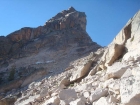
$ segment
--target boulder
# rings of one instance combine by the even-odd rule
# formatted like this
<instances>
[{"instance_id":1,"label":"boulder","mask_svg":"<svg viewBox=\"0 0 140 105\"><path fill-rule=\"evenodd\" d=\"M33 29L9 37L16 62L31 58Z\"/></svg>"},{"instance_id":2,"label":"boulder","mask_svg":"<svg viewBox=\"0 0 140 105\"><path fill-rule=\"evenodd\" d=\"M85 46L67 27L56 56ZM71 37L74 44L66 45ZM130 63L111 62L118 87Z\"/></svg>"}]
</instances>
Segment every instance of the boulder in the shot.
<instances>
[{"instance_id":1,"label":"boulder","mask_svg":"<svg viewBox=\"0 0 140 105\"><path fill-rule=\"evenodd\" d=\"M86 105L84 101L80 98L78 99L74 100L76 101L72 101L68 104L73 105Z\"/></svg>"},{"instance_id":2,"label":"boulder","mask_svg":"<svg viewBox=\"0 0 140 105\"><path fill-rule=\"evenodd\" d=\"M121 78L121 77L125 72L128 68L128 65L125 64L121 62L117 62L112 65L113 66L108 67L107 71L106 76L108 79L113 78Z\"/></svg>"},{"instance_id":3,"label":"boulder","mask_svg":"<svg viewBox=\"0 0 140 105\"><path fill-rule=\"evenodd\" d=\"M68 86L70 84L70 80L65 77L61 80L61 81L59 85L60 87L61 85Z\"/></svg>"},{"instance_id":4,"label":"boulder","mask_svg":"<svg viewBox=\"0 0 140 105\"><path fill-rule=\"evenodd\" d=\"M64 100L60 100L60 105L68 105Z\"/></svg>"},{"instance_id":5,"label":"boulder","mask_svg":"<svg viewBox=\"0 0 140 105\"><path fill-rule=\"evenodd\" d=\"M77 85L75 88L75 91L78 92L82 92L83 90L87 91L93 89L92 82L88 83L82 83L81 85Z\"/></svg>"},{"instance_id":6,"label":"boulder","mask_svg":"<svg viewBox=\"0 0 140 105\"><path fill-rule=\"evenodd\" d=\"M121 77L122 78L127 78L132 75L132 69L130 68L129 67Z\"/></svg>"},{"instance_id":7,"label":"boulder","mask_svg":"<svg viewBox=\"0 0 140 105\"><path fill-rule=\"evenodd\" d=\"M95 74L97 70L97 69L96 65L89 73L90 76L91 74L91 76Z\"/></svg>"},{"instance_id":8,"label":"boulder","mask_svg":"<svg viewBox=\"0 0 140 105\"><path fill-rule=\"evenodd\" d=\"M41 105L50 105L48 104L55 105L59 105L60 101L60 99L56 96L54 97L53 97L48 100L44 103Z\"/></svg>"},{"instance_id":9,"label":"boulder","mask_svg":"<svg viewBox=\"0 0 140 105\"><path fill-rule=\"evenodd\" d=\"M110 48L107 56L108 56L106 63L106 65L111 66L115 61L119 59L119 57L123 55L124 50L124 46L122 45L117 44L113 44Z\"/></svg>"},{"instance_id":10,"label":"boulder","mask_svg":"<svg viewBox=\"0 0 140 105\"><path fill-rule=\"evenodd\" d=\"M47 88L43 88L40 93L40 97L44 97L48 95L48 89Z\"/></svg>"},{"instance_id":11,"label":"boulder","mask_svg":"<svg viewBox=\"0 0 140 105\"><path fill-rule=\"evenodd\" d=\"M117 100L117 98L111 95L110 96L108 102L111 103L116 103L120 100Z\"/></svg>"},{"instance_id":12,"label":"boulder","mask_svg":"<svg viewBox=\"0 0 140 105\"><path fill-rule=\"evenodd\" d=\"M116 81L118 82L113 83L115 84L110 84L109 87L109 91L111 91L116 94L120 94L120 82Z\"/></svg>"},{"instance_id":13,"label":"boulder","mask_svg":"<svg viewBox=\"0 0 140 105\"><path fill-rule=\"evenodd\" d=\"M133 68L132 69L132 75L136 77L136 78L140 76L140 67L135 67Z\"/></svg>"},{"instance_id":14,"label":"boulder","mask_svg":"<svg viewBox=\"0 0 140 105\"><path fill-rule=\"evenodd\" d=\"M86 98L89 98L90 94L90 92L86 91L87 92L83 92L83 96Z\"/></svg>"},{"instance_id":15,"label":"boulder","mask_svg":"<svg viewBox=\"0 0 140 105\"><path fill-rule=\"evenodd\" d=\"M139 101L140 97L140 87L139 89L140 81L140 77L139 79L140 75L139 70L137 71L136 69L137 73L134 74L136 75L132 75L128 77L130 78L122 78L120 88L121 102L126 105L140 105L140 99ZM135 69L134 67L133 69Z\"/></svg>"},{"instance_id":16,"label":"boulder","mask_svg":"<svg viewBox=\"0 0 140 105\"><path fill-rule=\"evenodd\" d=\"M77 97L77 95L74 89L62 89L59 93L59 98L64 101L68 104L70 104L68 103L76 99Z\"/></svg>"},{"instance_id":17,"label":"boulder","mask_svg":"<svg viewBox=\"0 0 140 105\"><path fill-rule=\"evenodd\" d=\"M133 49L125 54L122 59L123 61L128 62L133 61L131 62L138 61L140 60L140 48L135 48L137 49Z\"/></svg>"},{"instance_id":18,"label":"boulder","mask_svg":"<svg viewBox=\"0 0 140 105\"><path fill-rule=\"evenodd\" d=\"M15 105L27 105L31 103L36 99L38 99L36 100L40 99L40 96L38 95L31 95L33 96L29 95L29 92L27 96L22 95L20 98L18 98L14 104ZM33 93L32 92L32 94L33 94ZM13 105L13 104L12 103L12 105Z\"/></svg>"},{"instance_id":19,"label":"boulder","mask_svg":"<svg viewBox=\"0 0 140 105\"><path fill-rule=\"evenodd\" d=\"M91 60L87 61L84 65L80 66L78 66L78 70L74 72L73 73L71 77L70 78L71 83L72 82L77 80L87 75L88 75L88 74L90 70L90 68L93 62L94 61Z\"/></svg>"},{"instance_id":20,"label":"boulder","mask_svg":"<svg viewBox=\"0 0 140 105\"><path fill-rule=\"evenodd\" d=\"M120 94L120 80L119 79L115 80L117 79L113 80L115 79L110 79L106 81L105 81L103 86L106 88L109 88L109 92L110 91L116 94Z\"/></svg>"},{"instance_id":21,"label":"boulder","mask_svg":"<svg viewBox=\"0 0 140 105\"><path fill-rule=\"evenodd\" d=\"M101 97L97 102L93 102L93 104L91 105L109 105L109 102L108 102L106 97Z\"/></svg>"},{"instance_id":22,"label":"boulder","mask_svg":"<svg viewBox=\"0 0 140 105\"><path fill-rule=\"evenodd\" d=\"M113 78L106 80L103 84L103 86L104 88L108 88L109 85L114 82L114 79Z\"/></svg>"},{"instance_id":23,"label":"boulder","mask_svg":"<svg viewBox=\"0 0 140 105\"><path fill-rule=\"evenodd\" d=\"M124 51L124 46L123 45L115 44L111 44L108 48L108 50L107 48L104 54L101 59L102 63L101 62L100 67L102 67L103 70L105 68L112 65L115 61L119 59L120 55L121 57Z\"/></svg>"},{"instance_id":24,"label":"boulder","mask_svg":"<svg viewBox=\"0 0 140 105\"><path fill-rule=\"evenodd\" d=\"M95 92L91 93L90 98L90 102L93 102L97 100L102 97L107 95L108 91L107 89L99 89L95 90Z\"/></svg>"}]
</instances>

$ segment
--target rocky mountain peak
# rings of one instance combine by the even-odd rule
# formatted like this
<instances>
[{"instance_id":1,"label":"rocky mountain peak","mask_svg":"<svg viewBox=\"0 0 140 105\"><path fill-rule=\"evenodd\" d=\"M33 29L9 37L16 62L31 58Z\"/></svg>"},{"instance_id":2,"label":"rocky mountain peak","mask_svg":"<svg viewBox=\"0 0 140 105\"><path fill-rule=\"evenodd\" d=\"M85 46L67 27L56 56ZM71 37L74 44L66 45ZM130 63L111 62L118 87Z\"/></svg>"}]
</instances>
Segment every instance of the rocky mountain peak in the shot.
<instances>
[{"instance_id":1,"label":"rocky mountain peak","mask_svg":"<svg viewBox=\"0 0 140 105\"><path fill-rule=\"evenodd\" d=\"M55 30L60 30L70 28L78 28L82 30L86 30L86 16L84 12L80 12L76 11L73 7L71 7L67 10L65 10L59 13L55 16L53 17L45 23L45 25L46 27L51 26L52 26L51 28Z\"/></svg>"},{"instance_id":2,"label":"rocky mountain peak","mask_svg":"<svg viewBox=\"0 0 140 105\"><path fill-rule=\"evenodd\" d=\"M46 22L50 22L54 20L58 20L65 17L65 15L69 14L73 12L77 12L76 11L73 7L69 7L71 8L68 8L68 10L63 10L63 11L58 13L57 15L53 17L49 20Z\"/></svg>"},{"instance_id":3,"label":"rocky mountain peak","mask_svg":"<svg viewBox=\"0 0 140 105\"><path fill-rule=\"evenodd\" d=\"M24 50L20 47L26 56L27 57L23 57L23 53L15 59L12 55L13 59L7 59L7 65L1 65L0 71L1 70L5 71L0 73L0 82L7 82L7 77L10 82L4 85L0 86L0 105L104 105L140 105L140 51L140 12L136 13L136 15L128 21L128 22L109 45L105 48L100 48L100 46L93 42L91 40L80 24L78 25L75 21L73 27L70 27L71 21L66 20L68 16L70 19L80 19L81 12L73 11L73 9L68 9L73 12L63 14L63 12L58 14L44 25L42 29L49 29L41 32L47 32L38 35L38 36L30 38L24 46ZM14 42L15 46L14 48L22 43L22 42L13 41L9 42L9 39L4 37L0 37L0 44L2 44L5 42L10 46ZM61 26L60 21L66 25L61 29L53 26ZM6 45L1 45L1 51L5 51ZM35 45L37 49L33 49ZM34 55L33 51L37 51ZM83 19L86 17L82 15ZM27 27L22 30L28 29ZM8 48L6 51L8 52ZM26 55L31 54L28 56Z\"/></svg>"},{"instance_id":4,"label":"rocky mountain peak","mask_svg":"<svg viewBox=\"0 0 140 105\"><path fill-rule=\"evenodd\" d=\"M43 77L44 76L48 76L57 74L63 72L68 67L71 62L83 56L84 56L88 55L90 51L95 51L99 48L101 47L101 46L94 42L93 42L89 36L86 31L86 16L84 12L81 12L77 11L72 7L71 6L68 10L64 10L53 17L46 22L44 26L40 26L36 28L26 27L22 28L19 30L13 32L6 36L1 36L0 39L0 78L0 92L3 92L8 91L11 89L20 87L24 87L33 81L38 80L38 79ZM3 84L7 83L7 85L2 86L4 85Z\"/></svg>"},{"instance_id":5,"label":"rocky mountain peak","mask_svg":"<svg viewBox=\"0 0 140 105\"><path fill-rule=\"evenodd\" d=\"M59 49L59 47L69 46L67 45L69 44L76 43L80 46L83 42L83 45L91 44L92 42L91 38L88 35L86 31L86 16L84 12L81 12L77 11L72 7L71 7L67 10L63 10L63 11L58 13L58 14L47 21L44 26L40 26L36 28L25 27L13 32L5 37L5 41L4 39L0 44L5 46L1 46L2 51L0 51L0 55L1 59L7 59L7 56L11 58L13 56L17 55L19 56L15 58L21 57L23 56L23 54L25 57L27 52L29 53L33 51L35 52L36 49L41 48L41 47L46 45L46 44L50 47L55 46L55 48ZM35 43L37 47L37 48L35 47L29 48L26 46L34 46ZM26 52L24 55L23 53L24 51L25 53L25 46L26 48ZM0 40L4 38L0 37ZM22 53L22 54L19 54L19 52ZM51 43L52 41L53 43L53 44Z\"/></svg>"},{"instance_id":6,"label":"rocky mountain peak","mask_svg":"<svg viewBox=\"0 0 140 105\"><path fill-rule=\"evenodd\" d=\"M72 12L76 11L74 7L71 6L68 10Z\"/></svg>"},{"instance_id":7,"label":"rocky mountain peak","mask_svg":"<svg viewBox=\"0 0 140 105\"><path fill-rule=\"evenodd\" d=\"M42 35L47 34L54 31L61 31L73 29L77 30L86 31L86 16L84 12L81 12L77 11L72 7L71 7L67 10L63 10L63 11L58 13L58 14L47 21L44 26L40 26L36 28L25 27L20 29L21 30L18 30L8 35L7 38L9 38L11 41L18 42L22 40L28 41L36 38Z\"/></svg>"}]
</instances>

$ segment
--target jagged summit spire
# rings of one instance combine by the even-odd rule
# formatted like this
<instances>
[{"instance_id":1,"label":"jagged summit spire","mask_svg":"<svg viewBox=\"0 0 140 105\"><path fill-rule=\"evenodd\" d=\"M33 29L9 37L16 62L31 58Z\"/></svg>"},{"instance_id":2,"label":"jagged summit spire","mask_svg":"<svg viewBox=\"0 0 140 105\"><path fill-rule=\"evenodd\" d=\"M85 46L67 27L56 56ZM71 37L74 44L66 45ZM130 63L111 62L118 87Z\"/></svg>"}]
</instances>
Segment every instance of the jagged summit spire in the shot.
<instances>
[{"instance_id":1,"label":"jagged summit spire","mask_svg":"<svg viewBox=\"0 0 140 105\"><path fill-rule=\"evenodd\" d=\"M44 26L47 27L51 28L53 30L59 30L71 28L75 27L79 27L79 29L84 30L86 30L86 14L83 12L76 11L72 6L66 10L64 10L61 12L60 12L56 15L47 21Z\"/></svg>"},{"instance_id":2,"label":"jagged summit spire","mask_svg":"<svg viewBox=\"0 0 140 105\"><path fill-rule=\"evenodd\" d=\"M71 6L68 10L69 12L73 12L76 11L74 7Z\"/></svg>"}]
</instances>

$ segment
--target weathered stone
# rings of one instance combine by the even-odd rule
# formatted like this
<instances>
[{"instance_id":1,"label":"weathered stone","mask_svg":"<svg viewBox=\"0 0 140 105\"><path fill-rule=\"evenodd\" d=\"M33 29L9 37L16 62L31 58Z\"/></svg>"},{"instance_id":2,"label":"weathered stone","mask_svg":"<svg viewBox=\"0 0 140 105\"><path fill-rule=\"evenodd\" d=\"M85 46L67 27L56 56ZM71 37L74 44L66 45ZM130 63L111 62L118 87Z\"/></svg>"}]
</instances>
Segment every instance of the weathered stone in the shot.
<instances>
[{"instance_id":1,"label":"weathered stone","mask_svg":"<svg viewBox=\"0 0 140 105\"><path fill-rule=\"evenodd\" d=\"M45 89L42 89L40 93L40 97L44 97L47 96L48 92L48 89L44 88Z\"/></svg>"},{"instance_id":2,"label":"weathered stone","mask_svg":"<svg viewBox=\"0 0 140 105\"><path fill-rule=\"evenodd\" d=\"M77 68L79 69L75 72L73 74L70 79L71 83L73 81L75 81L87 75L88 75L88 74L90 70L91 64L92 66L93 61L90 60L85 63L87 64L85 64L80 67Z\"/></svg>"},{"instance_id":3,"label":"weathered stone","mask_svg":"<svg viewBox=\"0 0 140 105\"><path fill-rule=\"evenodd\" d=\"M114 80L113 82L108 85L109 91L111 91L116 94L120 94L120 80Z\"/></svg>"},{"instance_id":4,"label":"weathered stone","mask_svg":"<svg viewBox=\"0 0 140 105\"><path fill-rule=\"evenodd\" d=\"M28 87L30 89L34 88L35 86L35 82L33 82L29 84Z\"/></svg>"},{"instance_id":5,"label":"weathered stone","mask_svg":"<svg viewBox=\"0 0 140 105\"><path fill-rule=\"evenodd\" d=\"M83 90L87 90L87 91L94 88L92 86L92 81L91 83L83 83L82 85L78 85L75 87L75 91L78 92L82 92Z\"/></svg>"},{"instance_id":6,"label":"weathered stone","mask_svg":"<svg viewBox=\"0 0 140 105\"><path fill-rule=\"evenodd\" d=\"M126 78L132 75L132 69L130 68L129 67L121 77L122 78Z\"/></svg>"},{"instance_id":7,"label":"weathered stone","mask_svg":"<svg viewBox=\"0 0 140 105\"><path fill-rule=\"evenodd\" d=\"M60 105L68 105L65 101L61 100L60 101Z\"/></svg>"},{"instance_id":8,"label":"weathered stone","mask_svg":"<svg viewBox=\"0 0 140 105\"><path fill-rule=\"evenodd\" d=\"M112 93L119 94L120 92L120 80L115 80L112 78L104 82L103 87L105 88L109 88L109 91L114 92Z\"/></svg>"},{"instance_id":9,"label":"weathered stone","mask_svg":"<svg viewBox=\"0 0 140 105\"><path fill-rule=\"evenodd\" d=\"M49 105L47 104L55 105L59 105L60 101L60 99L56 96L54 97L53 97L48 100L44 103L41 105Z\"/></svg>"},{"instance_id":10,"label":"weathered stone","mask_svg":"<svg viewBox=\"0 0 140 105\"><path fill-rule=\"evenodd\" d=\"M91 93L90 98L90 102L95 102L93 101L97 100L102 97L108 94L106 93L108 92L107 89L97 89L99 90L95 90L95 92Z\"/></svg>"},{"instance_id":11,"label":"weathered stone","mask_svg":"<svg viewBox=\"0 0 140 105\"><path fill-rule=\"evenodd\" d=\"M71 100L70 105L85 105L85 103L81 98L79 99L74 100L76 101L72 101Z\"/></svg>"},{"instance_id":12,"label":"weathered stone","mask_svg":"<svg viewBox=\"0 0 140 105\"><path fill-rule=\"evenodd\" d=\"M77 97L77 95L74 89L64 89L60 91L59 95L60 99L65 101L67 104L72 101L76 99Z\"/></svg>"},{"instance_id":13,"label":"weathered stone","mask_svg":"<svg viewBox=\"0 0 140 105\"><path fill-rule=\"evenodd\" d=\"M128 68L128 65L124 64L120 62L117 62L112 65L113 66L108 67L106 75L108 79L111 78L121 78L121 77L125 72Z\"/></svg>"},{"instance_id":14,"label":"weathered stone","mask_svg":"<svg viewBox=\"0 0 140 105\"><path fill-rule=\"evenodd\" d=\"M137 60L139 60L140 54L139 55L140 49L138 47L137 50L131 50L131 51L126 53L123 57L123 60L127 62L133 61L133 62Z\"/></svg>"},{"instance_id":15,"label":"weathered stone","mask_svg":"<svg viewBox=\"0 0 140 105\"><path fill-rule=\"evenodd\" d=\"M66 89L66 86L63 84L62 84L58 86L62 89Z\"/></svg>"},{"instance_id":16,"label":"weathered stone","mask_svg":"<svg viewBox=\"0 0 140 105\"><path fill-rule=\"evenodd\" d=\"M115 97L111 95L109 98L108 102L111 103L117 103L118 101Z\"/></svg>"},{"instance_id":17,"label":"weathered stone","mask_svg":"<svg viewBox=\"0 0 140 105\"><path fill-rule=\"evenodd\" d=\"M110 79L109 79L105 81L103 86L104 88L108 88L109 85L114 82L114 79L112 78Z\"/></svg>"},{"instance_id":18,"label":"weathered stone","mask_svg":"<svg viewBox=\"0 0 140 105\"><path fill-rule=\"evenodd\" d=\"M106 50L103 55L101 59L101 61L99 65L99 69L100 68L103 70L107 69L108 66L110 66L122 55L124 46L122 45L115 44L111 44Z\"/></svg>"},{"instance_id":19,"label":"weathered stone","mask_svg":"<svg viewBox=\"0 0 140 105\"><path fill-rule=\"evenodd\" d=\"M98 101L94 103L94 101L92 105L109 105L109 102L108 102L106 97L101 97Z\"/></svg>"},{"instance_id":20,"label":"weathered stone","mask_svg":"<svg viewBox=\"0 0 140 105\"><path fill-rule=\"evenodd\" d=\"M87 91L83 93L83 96L86 98L88 98L90 95L91 94Z\"/></svg>"},{"instance_id":21,"label":"weathered stone","mask_svg":"<svg viewBox=\"0 0 140 105\"><path fill-rule=\"evenodd\" d=\"M95 74L97 70L97 67L95 67L89 72L89 76L90 74L91 76Z\"/></svg>"},{"instance_id":22,"label":"weathered stone","mask_svg":"<svg viewBox=\"0 0 140 105\"><path fill-rule=\"evenodd\" d=\"M134 67L132 70L132 75L136 77L136 78L140 76L140 67Z\"/></svg>"},{"instance_id":23,"label":"weathered stone","mask_svg":"<svg viewBox=\"0 0 140 105\"><path fill-rule=\"evenodd\" d=\"M35 95L29 96L29 93L28 96L23 96L17 99L15 103L13 104L16 105L20 105L18 104L25 105L27 104L28 105L28 104L33 102L35 98L36 99L39 99L41 97L39 95Z\"/></svg>"},{"instance_id":24,"label":"weathered stone","mask_svg":"<svg viewBox=\"0 0 140 105\"><path fill-rule=\"evenodd\" d=\"M65 76L61 81L59 86L64 85L64 86L68 86L70 84L70 80L68 80Z\"/></svg>"},{"instance_id":25,"label":"weathered stone","mask_svg":"<svg viewBox=\"0 0 140 105\"><path fill-rule=\"evenodd\" d=\"M140 84L140 80L139 75L140 77L139 73L137 73L133 76L134 75L129 76L129 78L123 78L121 81L120 92L121 98L121 102L127 105L139 105L140 103L140 99L139 101L140 95L140 90L139 86Z\"/></svg>"}]
</instances>

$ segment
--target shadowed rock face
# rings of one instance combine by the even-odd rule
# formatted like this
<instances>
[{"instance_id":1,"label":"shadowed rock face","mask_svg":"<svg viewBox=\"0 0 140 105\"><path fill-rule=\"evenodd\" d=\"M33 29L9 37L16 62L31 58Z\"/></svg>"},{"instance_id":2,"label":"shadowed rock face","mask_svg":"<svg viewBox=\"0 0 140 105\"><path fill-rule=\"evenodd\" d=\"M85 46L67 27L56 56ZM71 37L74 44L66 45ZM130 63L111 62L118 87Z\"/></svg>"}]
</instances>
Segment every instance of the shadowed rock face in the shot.
<instances>
[{"instance_id":1,"label":"shadowed rock face","mask_svg":"<svg viewBox=\"0 0 140 105\"><path fill-rule=\"evenodd\" d=\"M36 28L25 27L12 33L11 33L5 37L4 36L0 36L0 75L0 84L14 80L18 79L24 81L24 87L26 84L30 82L25 82L25 81L29 81L31 82L38 79L33 73L37 74L40 70L42 70L39 77L41 77L53 71L58 72L64 70L69 64L72 61L79 58L79 57L87 55L90 51L95 51L102 46L100 46L91 40L86 31L86 16L84 12L81 12L77 11L72 7L71 7L67 10L65 10L59 13L46 22L44 26L40 26ZM25 77L29 76L30 74L30 77L32 73L32 77L31 80L25 79ZM23 86L23 84L20 84L20 86ZM19 86L15 87L16 88Z\"/></svg>"}]
</instances>

